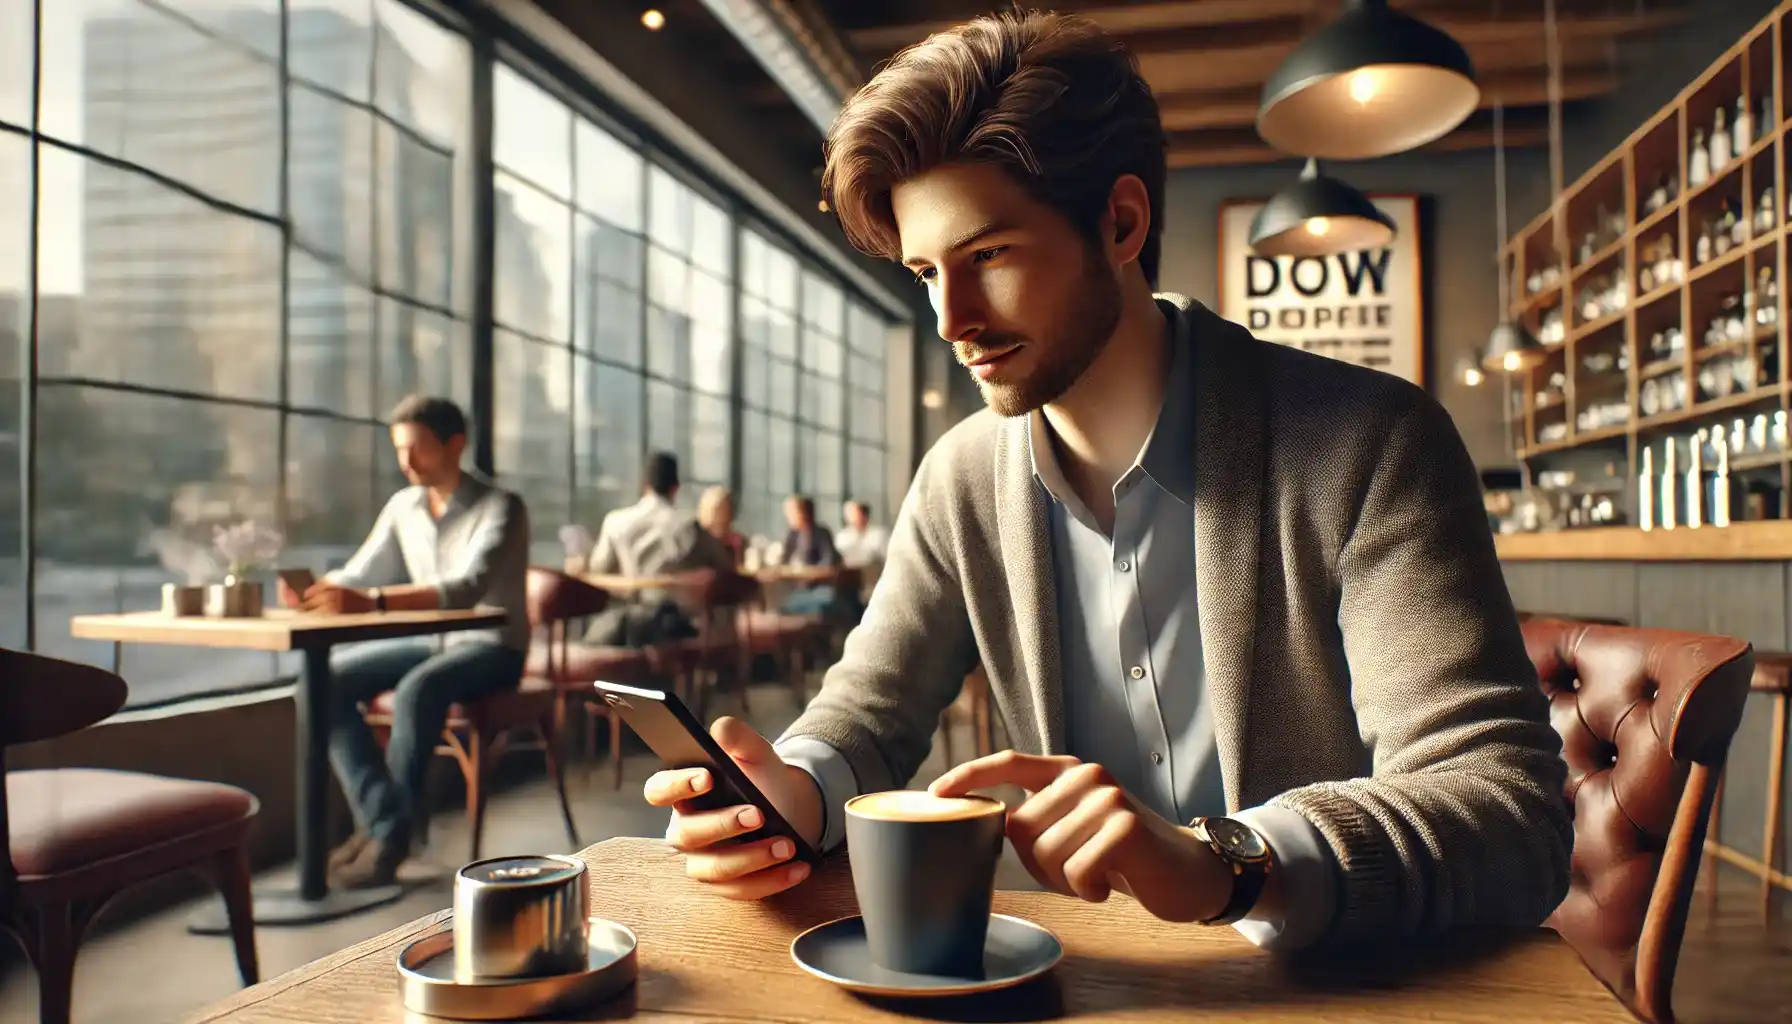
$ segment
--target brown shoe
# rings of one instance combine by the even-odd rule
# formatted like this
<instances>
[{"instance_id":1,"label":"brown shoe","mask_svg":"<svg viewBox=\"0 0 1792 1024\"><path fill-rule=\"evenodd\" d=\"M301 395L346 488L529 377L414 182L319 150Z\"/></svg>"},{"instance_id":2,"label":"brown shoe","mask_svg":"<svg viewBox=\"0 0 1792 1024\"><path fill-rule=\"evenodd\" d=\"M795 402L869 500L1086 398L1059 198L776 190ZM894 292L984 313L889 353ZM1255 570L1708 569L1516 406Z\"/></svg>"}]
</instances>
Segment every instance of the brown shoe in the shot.
<instances>
[{"instance_id":1,"label":"brown shoe","mask_svg":"<svg viewBox=\"0 0 1792 1024\"><path fill-rule=\"evenodd\" d=\"M367 889L395 884L398 868L408 856L408 843L403 841L369 839L355 858L331 871L330 884L334 887L346 890Z\"/></svg>"},{"instance_id":2,"label":"brown shoe","mask_svg":"<svg viewBox=\"0 0 1792 1024\"><path fill-rule=\"evenodd\" d=\"M371 841L371 837L365 833L357 832L342 844L330 852L327 861L328 868L333 869L339 868L352 862L358 857L365 846Z\"/></svg>"}]
</instances>

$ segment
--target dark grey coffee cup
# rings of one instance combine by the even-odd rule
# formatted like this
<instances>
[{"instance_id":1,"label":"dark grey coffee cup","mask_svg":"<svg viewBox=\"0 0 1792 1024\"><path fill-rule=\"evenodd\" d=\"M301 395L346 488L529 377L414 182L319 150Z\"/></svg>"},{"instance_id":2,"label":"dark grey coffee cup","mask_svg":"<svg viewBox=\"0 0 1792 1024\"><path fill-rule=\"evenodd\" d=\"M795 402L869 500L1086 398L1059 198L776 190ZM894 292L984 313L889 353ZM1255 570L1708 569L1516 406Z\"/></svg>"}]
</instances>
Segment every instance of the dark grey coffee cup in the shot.
<instances>
[{"instance_id":1,"label":"dark grey coffee cup","mask_svg":"<svg viewBox=\"0 0 1792 1024\"><path fill-rule=\"evenodd\" d=\"M987 805L987 810L972 816L930 820L890 814L891 793L862 795L846 804L846 831L852 877L872 959L878 965L894 971L980 978L996 868L1002 847L1006 807L999 801L982 797L958 798Z\"/></svg>"}]
</instances>

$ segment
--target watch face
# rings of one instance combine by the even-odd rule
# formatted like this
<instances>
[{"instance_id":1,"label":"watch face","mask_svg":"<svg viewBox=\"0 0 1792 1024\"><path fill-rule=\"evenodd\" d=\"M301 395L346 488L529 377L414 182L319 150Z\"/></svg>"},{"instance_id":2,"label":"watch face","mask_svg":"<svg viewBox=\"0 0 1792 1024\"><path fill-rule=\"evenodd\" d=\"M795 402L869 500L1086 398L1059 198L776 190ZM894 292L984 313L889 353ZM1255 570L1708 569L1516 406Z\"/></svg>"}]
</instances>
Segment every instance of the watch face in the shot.
<instances>
[{"instance_id":1,"label":"watch face","mask_svg":"<svg viewBox=\"0 0 1792 1024\"><path fill-rule=\"evenodd\" d=\"M1262 859L1268 855L1268 850L1256 832L1240 822L1227 818L1208 818L1205 824L1209 835L1225 849L1241 860L1250 861Z\"/></svg>"}]
</instances>

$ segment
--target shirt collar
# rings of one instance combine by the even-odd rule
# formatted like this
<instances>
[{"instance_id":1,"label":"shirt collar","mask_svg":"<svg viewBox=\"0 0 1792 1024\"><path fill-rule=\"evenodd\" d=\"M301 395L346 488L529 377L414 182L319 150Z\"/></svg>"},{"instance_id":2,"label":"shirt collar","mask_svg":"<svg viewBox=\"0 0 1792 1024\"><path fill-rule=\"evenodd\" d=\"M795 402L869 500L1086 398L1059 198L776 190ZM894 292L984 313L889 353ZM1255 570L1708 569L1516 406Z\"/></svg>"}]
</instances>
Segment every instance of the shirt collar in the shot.
<instances>
[{"instance_id":1,"label":"shirt collar","mask_svg":"<svg viewBox=\"0 0 1792 1024\"><path fill-rule=\"evenodd\" d=\"M1160 300L1158 304L1171 328L1171 359L1167 385L1159 417L1134 464L1169 494L1192 506L1194 499L1195 402L1193 338L1186 316L1172 304ZM1058 501L1072 492L1059 466L1050 439L1050 431L1041 410L1036 410L1027 417L1028 441L1036 480Z\"/></svg>"},{"instance_id":2,"label":"shirt collar","mask_svg":"<svg viewBox=\"0 0 1792 1024\"><path fill-rule=\"evenodd\" d=\"M463 510L472 505L491 489L493 485L473 472L463 468L457 485L444 506L443 512L444 516L451 510ZM429 511L428 499L429 489L420 485L417 489L417 507L425 512Z\"/></svg>"}]
</instances>

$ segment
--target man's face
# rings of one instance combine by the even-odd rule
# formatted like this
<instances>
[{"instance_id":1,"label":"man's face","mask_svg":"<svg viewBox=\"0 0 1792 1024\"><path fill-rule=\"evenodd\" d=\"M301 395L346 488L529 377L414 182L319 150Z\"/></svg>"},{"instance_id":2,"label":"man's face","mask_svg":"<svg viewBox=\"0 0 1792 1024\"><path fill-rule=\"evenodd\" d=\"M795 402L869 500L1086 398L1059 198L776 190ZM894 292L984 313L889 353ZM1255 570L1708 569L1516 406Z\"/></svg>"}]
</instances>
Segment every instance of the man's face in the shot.
<instances>
[{"instance_id":1,"label":"man's face","mask_svg":"<svg viewBox=\"0 0 1792 1024\"><path fill-rule=\"evenodd\" d=\"M896 185L891 195L904 264L924 283L936 314L938 332L976 379L986 404L1003 417L1026 414L1064 395L1100 353L1117 326L1121 310L1119 275L1103 248L1091 244L1061 214L1033 199L1001 169L987 164L944 165Z\"/></svg>"},{"instance_id":2,"label":"man's face","mask_svg":"<svg viewBox=\"0 0 1792 1024\"><path fill-rule=\"evenodd\" d=\"M788 526L794 530L801 530L809 528L805 517L802 504L794 499L785 501L784 510Z\"/></svg>"},{"instance_id":3,"label":"man's face","mask_svg":"<svg viewBox=\"0 0 1792 1024\"><path fill-rule=\"evenodd\" d=\"M868 513L859 505L855 502L846 502L842 508L842 521L851 528L862 531L868 524Z\"/></svg>"},{"instance_id":4,"label":"man's face","mask_svg":"<svg viewBox=\"0 0 1792 1024\"><path fill-rule=\"evenodd\" d=\"M464 435L458 435L445 442L441 441L424 425L412 423L400 423L392 426L390 434L400 469L412 484L430 486L446 483L458 470L465 439Z\"/></svg>"}]
</instances>

